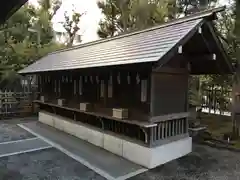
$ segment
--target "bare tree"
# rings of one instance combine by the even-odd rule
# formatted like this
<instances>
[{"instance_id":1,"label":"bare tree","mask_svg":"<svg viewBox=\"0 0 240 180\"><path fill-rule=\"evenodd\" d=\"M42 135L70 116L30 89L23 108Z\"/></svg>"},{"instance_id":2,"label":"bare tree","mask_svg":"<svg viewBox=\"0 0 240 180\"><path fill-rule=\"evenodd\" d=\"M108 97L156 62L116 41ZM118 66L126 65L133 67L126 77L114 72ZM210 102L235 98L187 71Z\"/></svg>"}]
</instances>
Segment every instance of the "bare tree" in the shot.
<instances>
[{"instance_id":1,"label":"bare tree","mask_svg":"<svg viewBox=\"0 0 240 180\"><path fill-rule=\"evenodd\" d=\"M67 42L67 46L70 47L73 45L73 42L77 34L77 33L80 29L79 23L80 23L82 16L86 14L86 12L82 13L79 13L74 10L73 11L71 15L69 15L66 11L64 14L65 21L61 23L63 24L63 26L67 33L68 37ZM78 41L81 42L81 39Z\"/></svg>"}]
</instances>

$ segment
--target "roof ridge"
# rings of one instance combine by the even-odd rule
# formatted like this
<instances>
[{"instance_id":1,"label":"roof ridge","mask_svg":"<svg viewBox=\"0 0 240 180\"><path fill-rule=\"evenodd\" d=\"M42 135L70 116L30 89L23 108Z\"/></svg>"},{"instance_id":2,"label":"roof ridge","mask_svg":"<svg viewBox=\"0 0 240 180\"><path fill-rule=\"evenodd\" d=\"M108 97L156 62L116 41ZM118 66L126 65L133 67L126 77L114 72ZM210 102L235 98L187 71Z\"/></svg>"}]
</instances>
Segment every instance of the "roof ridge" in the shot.
<instances>
[{"instance_id":1,"label":"roof ridge","mask_svg":"<svg viewBox=\"0 0 240 180\"><path fill-rule=\"evenodd\" d=\"M50 53L48 54L54 54L58 53L72 50L76 49L93 45L106 42L113 40L122 38L146 32L151 31L162 28L190 21L202 18L207 17L214 15L214 14L225 10L226 6L222 6L217 8L209 9L203 11L188 15L182 18L176 19L173 20L153 27L142 30L137 30L139 31L132 32L125 34L118 35L113 37L102 39L89 42L72 47L58 50Z\"/></svg>"}]
</instances>

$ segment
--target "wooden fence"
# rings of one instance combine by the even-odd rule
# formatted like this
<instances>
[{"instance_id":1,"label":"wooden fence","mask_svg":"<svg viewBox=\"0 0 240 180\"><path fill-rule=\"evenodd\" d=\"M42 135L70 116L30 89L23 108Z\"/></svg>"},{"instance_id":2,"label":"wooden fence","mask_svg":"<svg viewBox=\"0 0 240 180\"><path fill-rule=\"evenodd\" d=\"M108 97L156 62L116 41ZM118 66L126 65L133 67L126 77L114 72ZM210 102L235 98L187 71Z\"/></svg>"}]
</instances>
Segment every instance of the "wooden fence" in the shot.
<instances>
[{"instance_id":1,"label":"wooden fence","mask_svg":"<svg viewBox=\"0 0 240 180\"><path fill-rule=\"evenodd\" d=\"M231 105L232 99L231 95L232 91L231 90L217 89L205 89L201 90L201 107L207 109L209 113L220 114L224 113L225 112L231 112Z\"/></svg>"},{"instance_id":2,"label":"wooden fence","mask_svg":"<svg viewBox=\"0 0 240 180\"><path fill-rule=\"evenodd\" d=\"M10 91L4 90L6 91L0 91L0 119L16 117L21 117L25 116L30 115L36 112L36 107L35 107L32 102L36 97L37 93L29 92L18 92Z\"/></svg>"}]
</instances>

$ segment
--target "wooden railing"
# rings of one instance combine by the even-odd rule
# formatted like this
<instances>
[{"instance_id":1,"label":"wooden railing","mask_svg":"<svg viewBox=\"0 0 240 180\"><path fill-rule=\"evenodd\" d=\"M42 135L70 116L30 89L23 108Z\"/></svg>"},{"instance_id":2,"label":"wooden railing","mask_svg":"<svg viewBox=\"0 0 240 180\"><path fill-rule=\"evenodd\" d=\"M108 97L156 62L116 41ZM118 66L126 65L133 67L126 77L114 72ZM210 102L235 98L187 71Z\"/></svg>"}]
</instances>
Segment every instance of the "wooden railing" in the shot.
<instances>
[{"instance_id":1,"label":"wooden railing","mask_svg":"<svg viewBox=\"0 0 240 180\"><path fill-rule=\"evenodd\" d=\"M108 133L113 133L122 137L132 140L135 142L148 147L151 146L156 146L167 143L184 138L186 136L188 136L188 131L187 114L180 113L178 116L173 114L166 116L166 115L158 117L159 122L155 118L155 122L143 121L131 121L124 119L117 119L103 113L94 112L90 111L83 111L78 108L67 107L65 106L60 106L55 103L43 102L38 100L34 102L39 104L41 111L45 111L51 113L62 116L71 120L77 121L92 127L99 129ZM165 120L162 119L164 116Z\"/></svg>"},{"instance_id":2,"label":"wooden railing","mask_svg":"<svg viewBox=\"0 0 240 180\"><path fill-rule=\"evenodd\" d=\"M156 123L156 125L150 128L150 145L157 145L165 143L171 141L177 140L178 138L182 138L182 136L184 136L188 134L188 125L187 118L183 118L179 119L174 119Z\"/></svg>"}]
</instances>

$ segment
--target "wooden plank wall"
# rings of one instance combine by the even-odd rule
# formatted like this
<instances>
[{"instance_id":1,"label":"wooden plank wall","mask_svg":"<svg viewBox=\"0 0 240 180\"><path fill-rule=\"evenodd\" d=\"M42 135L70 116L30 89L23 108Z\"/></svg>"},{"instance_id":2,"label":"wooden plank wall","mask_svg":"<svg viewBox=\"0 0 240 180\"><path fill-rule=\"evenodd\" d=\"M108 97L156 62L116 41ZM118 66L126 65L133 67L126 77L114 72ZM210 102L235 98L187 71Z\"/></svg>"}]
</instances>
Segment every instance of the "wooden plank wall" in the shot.
<instances>
[{"instance_id":1,"label":"wooden plank wall","mask_svg":"<svg viewBox=\"0 0 240 180\"><path fill-rule=\"evenodd\" d=\"M153 116L157 116L167 114L178 113L187 111L186 110L186 106L188 87L188 75L184 74L171 74L155 72L152 75L152 90L151 115Z\"/></svg>"},{"instance_id":2,"label":"wooden plank wall","mask_svg":"<svg viewBox=\"0 0 240 180\"><path fill-rule=\"evenodd\" d=\"M39 90L41 95L45 96L47 100L55 103L58 98L66 99L66 105L75 104L78 108L80 102L87 102L95 104L101 107L108 108L122 108L135 109L146 114L150 112L150 74L141 72L134 71L128 70L123 71L118 70L114 71L111 70L107 72L86 72L84 73L80 71L70 72L72 71L61 72L57 72L40 74L38 78L39 80ZM144 100L141 93L143 81L142 80L146 81L146 96ZM104 89L103 96L101 94L101 88Z\"/></svg>"}]
</instances>

